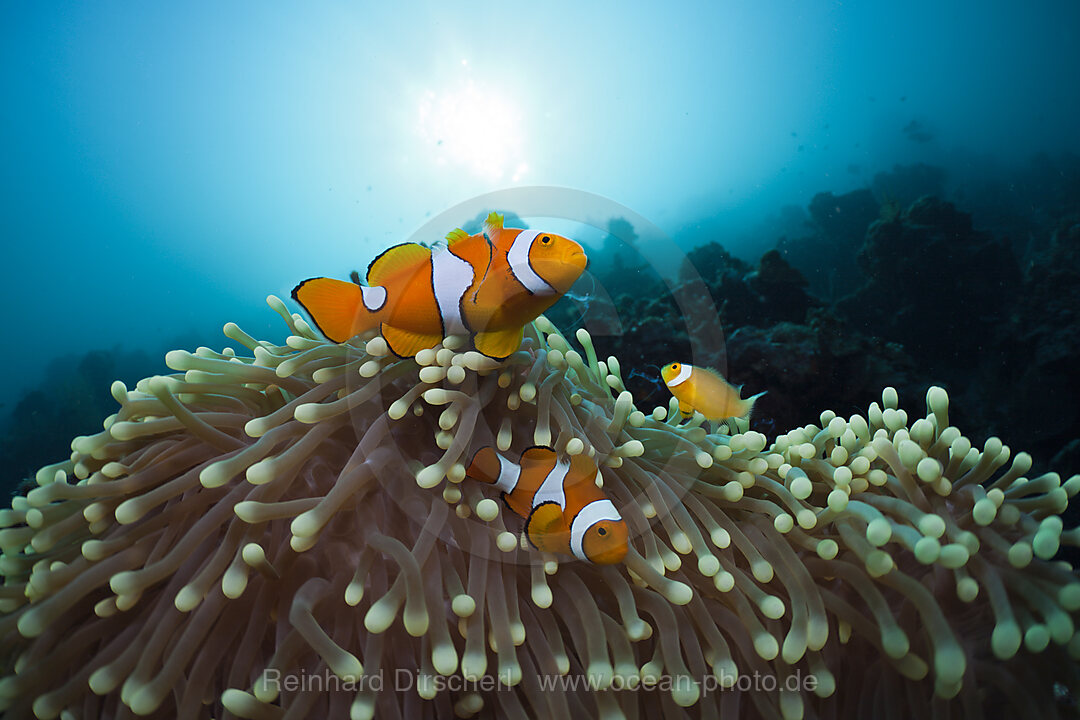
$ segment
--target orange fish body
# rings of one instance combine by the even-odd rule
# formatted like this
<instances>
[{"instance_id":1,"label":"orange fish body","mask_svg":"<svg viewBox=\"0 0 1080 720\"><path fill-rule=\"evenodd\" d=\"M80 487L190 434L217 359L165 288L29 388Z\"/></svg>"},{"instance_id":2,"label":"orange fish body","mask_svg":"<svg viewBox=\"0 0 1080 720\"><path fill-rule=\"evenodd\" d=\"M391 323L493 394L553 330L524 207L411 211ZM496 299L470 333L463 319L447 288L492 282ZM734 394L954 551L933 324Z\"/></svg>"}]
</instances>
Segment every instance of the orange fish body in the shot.
<instances>
[{"instance_id":1,"label":"orange fish body","mask_svg":"<svg viewBox=\"0 0 1080 720\"><path fill-rule=\"evenodd\" d=\"M487 446L476 453L467 471L468 477L494 485L502 491L505 503L516 514L526 519L525 531L530 543L540 550L574 556L598 564L613 564L622 561L628 549L628 532L625 524L614 505L596 484L599 469L593 460L583 455L572 456L569 461L559 460L553 448L535 446L523 452L519 464L515 464Z\"/></svg>"},{"instance_id":2,"label":"orange fish body","mask_svg":"<svg viewBox=\"0 0 1080 720\"><path fill-rule=\"evenodd\" d=\"M545 311L567 291L580 274L568 274L562 269L566 264L575 265L572 248L560 248L562 238L541 231L504 228L501 216L492 213L485 222L483 235L471 237L485 237L490 241L492 252L486 276L475 292L475 302L466 305L466 317L471 326L496 328L523 325ZM528 292L519 292L523 286Z\"/></svg>"},{"instance_id":3,"label":"orange fish body","mask_svg":"<svg viewBox=\"0 0 1080 720\"><path fill-rule=\"evenodd\" d=\"M764 392L742 400L739 390L713 370L681 363L670 363L661 370L662 377L669 390L678 401L680 410L686 417L698 411L708 420L713 421L734 417L745 417L749 415L755 402Z\"/></svg>"},{"instance_id":4,"label":"orange fish body","mask_svg":"<svg viewBox=\"0 0 1080 720\"><path fill-rule=\"evenodd\" d=\"M539 231L502 228L502 217L492 212L484 226L487 234L470 235L459 229L448 234L446 248L433 249L412 242L389 248L369 264L365 286L329 278L313 278L300 283L292 293L326 337L335 342L343 342L356 335L378 328L395 354L411 358L421 349L434 347L447 335L470 335L477 350L498 360L507 357L520 346L524 325L537 317L567 291L584 269L588 259L579 244L567 238Z\"/></svg>"}]
</instances>

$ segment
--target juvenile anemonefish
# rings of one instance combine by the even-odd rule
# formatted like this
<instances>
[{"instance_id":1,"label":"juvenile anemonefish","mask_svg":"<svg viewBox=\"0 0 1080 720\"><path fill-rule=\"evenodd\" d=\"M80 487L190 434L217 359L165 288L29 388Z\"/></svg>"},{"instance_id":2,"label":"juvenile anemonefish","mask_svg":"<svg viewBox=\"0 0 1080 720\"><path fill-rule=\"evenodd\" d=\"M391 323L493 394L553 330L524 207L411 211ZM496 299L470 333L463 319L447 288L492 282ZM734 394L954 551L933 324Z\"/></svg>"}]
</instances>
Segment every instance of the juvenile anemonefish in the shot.
<instances>
[{"instance_id":1,"label":"juvenile anemonefish","mask_svg":"<svg viewBox=\"0 0 1080 720\"><path fill-rule=\"evenodd\" d=\"M595 462L586 455L571 456L568 460L560 460L551 447L533 446L523 452L519 464L515 464L490 447L483 448L476 453L466 473L468 477L494 485L501 490L506 505L516 514L526 519L525 532L531 544L539 550L572 555L597 564L613 564L622 561L628 550L628 533L626 525L612 502L595 483L599 471Z\"/></svg>"},{"instance_id":2,"label":"juvenile anemonefish","mask_svg":"<svg viewBox=\"0 0 1080 720\"><path fill-rule=\"evenodd\" d=\"M678 400L680 411L687 417L698 411L708 420L712 421L735 417L745 417L749 415L755 402L764 392L745 399L740 398L740 391L713 370L680 363L670 363L661 369L661 376L672 395Z\"/></svg>"},{"instance_id":3,"label":"juvenile anemonefish","mask_svg":"<svg viewBox=\"0 0 1080 720\"><path fill-rule=\"evenodd\" d=\"M311 278L301 283L291 292L326 337L338 343L377 327L395 355L411 357L422 349L435 347L446 335L470 335L477 351L496 359L506 358L520 346L524 327L558 300L580 276L588 262L583 248L573 240L543 231L504 228L502 215L490 213L480 234L470 235L458 228L447 235L447 247L434 249L413 242L390 247L369 264L365 286L330 278Z\"/></svg>"}]
</instances>

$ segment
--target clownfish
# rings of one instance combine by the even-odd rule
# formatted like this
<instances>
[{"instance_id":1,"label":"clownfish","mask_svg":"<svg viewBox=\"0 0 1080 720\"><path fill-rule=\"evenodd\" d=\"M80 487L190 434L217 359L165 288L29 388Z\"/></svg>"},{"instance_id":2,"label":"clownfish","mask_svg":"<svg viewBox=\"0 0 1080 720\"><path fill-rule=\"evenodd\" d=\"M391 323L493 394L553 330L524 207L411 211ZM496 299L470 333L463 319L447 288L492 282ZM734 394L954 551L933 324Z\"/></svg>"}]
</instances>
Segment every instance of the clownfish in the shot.
<instances>
[{"instance_id":1,"label":"clownfish","mask_svg":"<svg viewBox=\"0 0 1080 720\"><path fill-rule=\"evenodd\" d=\"M740 396L740 389L733 386L713 370L680 363L670 363L661 369L661 376L668 389L678 401L681 413L685 416L690 416L696 411L701 413L707 420L714 421L734 417L740 418L749 416L755 401L766 392L759 393L743 400Z\"/></svg>"},{"instance_id":2,"label":"clownfish","mask_svg":"<svg viewBox=\"0 0 1080 720\"><path fill-rule=\"evenodd\" d=\"M469 335L476 350L492 359L505 359L521 345L524 325L536 318L566 293L586 268L587 258L582 246L568 238L540 231L504 228L502 216L492 212L484 223L484 232L472 235L458 228L446 235L447 247L434 249L414 242L391 247L373 260L367 270L365 286L326 277L307 279L294 288L291 295L307 312L325 337L339 343L377 327L394 354L410 358L422 349L433 348L448 335Z\"/></svg>"},{"instance_id":3,"label":"clownfish","mask_svg":"<svg viewBox=\"0 0 1080 720\"><path fill-rule=\"evenodd\" d=\"M490 447L481 448L473 458L466 472L467 477L494 485L501 490L504 502L513 512L526 520L525 533L530 543L539 550L570 555L601 565L621 562L628 551L628 530L616 507L595 483L600 470L594 461L585 455L572 456L568 460L560 460L551 447L533 446L523 452L519 464L515 464Z\"/></svg>"}]
</instances>

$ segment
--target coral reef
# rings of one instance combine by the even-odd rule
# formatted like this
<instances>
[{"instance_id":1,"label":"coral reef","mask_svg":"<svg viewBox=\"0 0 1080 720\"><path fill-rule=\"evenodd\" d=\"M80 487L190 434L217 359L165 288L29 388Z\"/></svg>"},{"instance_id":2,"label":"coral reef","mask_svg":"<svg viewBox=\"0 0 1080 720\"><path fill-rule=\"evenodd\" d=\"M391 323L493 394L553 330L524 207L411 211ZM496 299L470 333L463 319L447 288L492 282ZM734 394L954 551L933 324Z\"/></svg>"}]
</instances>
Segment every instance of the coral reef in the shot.
<instances>
[{"instance_id":1,"label":"coral reef","mask_svg":"<svg viewBox=\"0 0 1080 720\"><path fill-rule=\"evenodd\" d=\"M891 171L878 172L874 175L871 188L875 196L882 201L894 201L902 207L906 207L922 196L929 195L939 197L944 197L945 180L946 174L942 167L921 163L916 163L909 165L894 165Z\"/></svg>"},{"instance_id":2,"label":"coral reef","mask_svg":"<svg viewBox=\"0 0 1080 720\"><path fill-rule=\"evenodd\" d=\"M902 396L912 397L926 389L917 382L917 368L900 346L857 333L845 332L835 315L823 309L812 313L806 323L780 323L765 328L751 327L738 328L727 340L728 366L737 369L739 380L751 388L768 388L768 393L755 404L754 426L771 437L785 430L775 419L805 417L807 407L823 407L836 403L838 398L869 397L873 387L880 387L883 378L889 378Z\"/></svg>"},{"instance_id":3,"label":"coral reef","mask_svg":"<svg viewBox=\"0 0 1080 720\"><path fill-rule=\"evenodd\" d=\"M813 197L808 209L817 233L810 237L780 238L776 245L785 260L798 269L807 278L809 288L817 297L833 300L852 286L860 283L864 278L856 262L856 255L870 224L879 217L881 208L871 192L864 189L837 196L832 193L819 193Z\"/></svg>"},{"instance_id":4,"label":"coral reef","mask_svg":"<svg viewBox=\"0 0 1080 720\"><path fill-rule=\"evenodd\" d=\"M888 383L909 394L926 391L915 383L912 360L899 345L863 333L808 291L807 282L782 249L764 253L757 268L731 255L719 243L710 242L688 252L677 281L669 286L658 278L635 278L637 289L592 301L583 320L598 346L615 355L630 369L625 383L640 403L667 403L668 392L659 381L659 366L693 357L696 363L717 369L735 383L746 385L746 394L769 390L755 407L755 422L770 435L816 415L821 406L858 407L867 403ZM548 314L561 328L580 315L566 304L554 306ZM724 342L711 347L694 341L708 334L715 335L718 324L727 335Z\"/></svg>"},{"instance_id":5,"label":"coral reef","mask_svg":"<svg viewBox=\"0 0 1080 720\"><path fill-rule=\"evenodd\" d=\"M876 222L870 227L857 257L869 280L840 301L837 309L857 325L872 326L880 337L903 344L918 362L967 373L970 367L955 360L968 354L968 349L991 339L1008 313L1020 283L1020 274L1010 248L973 229L970 215L960 212L951 204L926 195L907 208L896 222Z\"/></svg>"},{"instance_id":6,"label":"coral reef","mask_svg":"<svg viewBox=\"0 0 1080 720\"><path fill-rule=\"evenodd\" d=\"M1011 241L1016 252L1026 264L1032 254L1046 249L1055 234L1080 221L1080 155L1063 152L1050 155L1041 153L1007 170L1001 167L1000 161L992 157L972 157L952 173L954 190L948 198L972 214L977 228L989 230ZM924 189L922 193L943 196L941 190Z\"/></svg>"},{"instance_id":7,"label":"coral reef","mask_svg":"<svg viewBox=\"0 0 1080 720\"><path fill-rule=\"evenodd\" d=\"M38 471L37 487L0 513L0 705L8 717L210 716L219 718L501 716L706 717L997 716L1052 717L1060 710L1055 698L1080 689L1074 621L1080 608L1080 583L1071 569L1053 560L1061 545L1080 542L1058 517L1080 486L1053 473L1027 478L1032 459L991 438L979 450L952 425L946 391L930 388L925 417L910 419L890 387L865 415L830 412L769 442L760 432L709 433L699 418L680 424L674 407L639 410L617 359L599 360L588 332L578 332L579 351L544 317L528 327L523 348L502 364L462 350L459 337L407 361L391 357L381 337L343 346L325 342L273 297L269 300L293 333L282 347L255 340L230 323L225 333L245 350L171 352L165 360L177 374L112 387L121 408L97 435L75 438L71 458ZM533 443L597 457L605 487L633 531L625 566L600 567L539 554L522 546L519 524L464 476L464 463L479 446L519 450Z\"/></svg>"},{"instance_id":8,"label":"coral reef","mask_svg":"<svg viewBox=\"0 0 1080 720\"><path fill-rule=\"evenodd\" d=\"M1070 404L1057 402L1080 383L1074 356L1080 347L1077 283L1080 272L1080 218L1058 208L1050 239L1028 246L1021 264L1016 244L976 229L971 215L938 198L924 195L907 206L889 199L889 212L874 220L872 199L865 190L845 195L818 194L809 208L818 232L815 236L780 240L776 251L764 254L757 270L712 241L689 252L685 271L670 288L661 282L641 282L638 291L593 304L583 320L598 344L631 367L651 370L626 377L628 387L643 401L662 402L666 393L654 382L655 366L689 356L695 335L718 316L726 334L726 347L697 354L698 364L712 365L751 393L769 390L755 409L756 422L769 433L806 421L822 406L863 407L884 384L894 385L906 396L922 394L931 382L943 384L957 401L958 423L980 442L997 432L1047 462L1080 434L1080 416ZM940 185L940 172L930 166L912 166L879 178L882 184L907 192ZM1053 198L1069 198L1073 182L1065 160L1059 162L1064 178ZM1080 472L1075 453L1064 453L1055 468L1066 473ZM695 297L712 299L716 312L688 313Z\"/></svg>"},{"instance_id":9,"label":"coral reef","mask_svg":"<svg viewBox=\"0 0 1080 720\"><path fill-rule=\"evenodd\" d=\"M1028 403L1016 401L1029 397L1064 398L1072 396L1080 383L1080 369L1075 360L1080 354L1080 217L1077 222L1053 234L1049 248L1034 256L1025 269L1018 299L1009 324L1005 356L1007 360L999 376L1002 387L1011 387L1010 402L991 415L991 421L1005 421L999 416L1010 413L1023 440L1036 450L1049 456L1077 438L1076 428L1080 428L1080 409L1073 403L1056 402L1052 412L1044 412ZM1075 458L1066 465L1072 471L1080 472L1080 464Z\"/></svg>"}]
</instances>

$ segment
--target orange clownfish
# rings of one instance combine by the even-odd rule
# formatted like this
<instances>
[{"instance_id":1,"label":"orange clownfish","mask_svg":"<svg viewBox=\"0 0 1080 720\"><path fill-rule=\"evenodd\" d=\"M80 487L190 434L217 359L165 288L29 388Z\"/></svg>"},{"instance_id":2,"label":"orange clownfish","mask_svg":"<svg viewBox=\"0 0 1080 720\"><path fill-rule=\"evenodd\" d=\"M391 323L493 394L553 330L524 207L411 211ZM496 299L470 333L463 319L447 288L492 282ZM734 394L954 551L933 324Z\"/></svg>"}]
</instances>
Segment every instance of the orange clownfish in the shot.
<instances>
[{"instance_id":1,"label":"orange clownfish","mask_svg":"<svg viewBox=\"0 0 1080 720\"><path fill-rule=\"evenodd\" d=\"M764 392L745 399L740 398L739 388L734 387L713 370L680 363L670 363L661 369L661 376L672 395L678 400L680 410L684 416L690 416L696 411L701 413L707 420L714 421L734 417L748 417L755 402Z\"/></svg>"},{"instance_id":2,"label":"orange clownfish","mask_svg":"<svg viewBox=\"0 0 1080 720\"><path fill-rule=\"evenodd\" d=\"M523 452L519 464L514 464L490 447L483 448L476 453L466 473L468 477L494 485L501 490L506 505L516 514L526 519L525 532L531 544L539 550L570 555L602 565L621 562L628 550L628 533L626 525L615 506L595 483L599 471L595 462L586 455L571 456L569 460L560 460L551 447L533 446Z\"/></svg>"},{"instance_id":3,"label":"orange clownfish","mask_svg":"<svg viewBox=\"0 0 1080 720\"><path fill-rule=\"evenodd\" d=\"M390 247L372 261L367 270L366 286L330 278L311 278L297 285L292 294L327 338L340 343L377 327L393 352L400 357L412 357L422 349L435 347L447 335L470 335L476 350L494 359L506 358L520 347L524 327L565 294L586 268L587 260L583 247L573 240L543 231L504 228L502 216L491 212L484 225L484 232L472 236L458 228L447 235L447 247L434 249L413 242Z\"/></svg>"}]
</instances>

